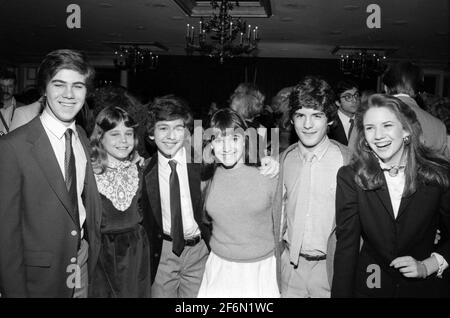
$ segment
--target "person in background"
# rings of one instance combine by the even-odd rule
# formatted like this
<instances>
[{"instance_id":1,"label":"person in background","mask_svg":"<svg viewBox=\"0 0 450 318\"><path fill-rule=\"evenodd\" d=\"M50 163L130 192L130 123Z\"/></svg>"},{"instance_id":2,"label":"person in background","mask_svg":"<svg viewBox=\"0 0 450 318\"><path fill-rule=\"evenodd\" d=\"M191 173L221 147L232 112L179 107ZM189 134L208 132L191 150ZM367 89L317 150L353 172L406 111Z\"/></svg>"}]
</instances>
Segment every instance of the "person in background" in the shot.
<instances>
[{"instance_id":1,"label":"person in background","mask_svg":"<svg viewBox=\"0 0 450 318\"><path fill-rule=\"evenodd\" d=\"M400 99L392 96L375 94L358 110L356 124L358 128L357 141L351 164L340 169L337 176L336 207L336 233L337 239L334 263L334 274L331 297L449 297L448 281L440 278L450 259L450 242L448 238L450 226L450 212L449 161L440 154L424 145L421 138L421 127L415 111ZM436 231L441 230L441 238L435 246Z\"/></svg>"},{"instance_id":2,"label":"person in background","mask_svg":"<svg viewBox=\"0 0 450 318\"><path fill-rule=\"evenodd\" d=\"M358 85L354 82L350 80L342 80L337 83L334 91L336 95L336 99L335 103L338 108L336 120L330 128L328 133L328 137L337 141L344 145L348 146L348 141L353 131L355 118L355 114L360 104L360 93Z\"/></svg>"},{"instance_id":3,"label":"person in background","mask_svg":"<svg viewBox=\"0 0 450 318\"><path fill-rule=\"evenodd\" d=\"M276 94L272 100L271 108L273 109L275 125L279 130L279 153L281 153L285 150L292 144L298 141L298 137L295 132L290 123L289 114L289 96L293 88L294 87L287 87L282 89Z\"/></svg>"},{"instance_id":4,"label":"person in background","mask_svg":"<svg viewBox=\"0 0 450 318\"><path fill-rule=\"evenodd\" d=\"M261 114L264 108L264 104L265 96L257 89L255 85L247 83L241 83L230 97L230 108L238 113L246 122L247 126L255 129L263 142L258 142L257 149L262 153L261 158L262 157L268 154L268 148L270 144L270 135L267 130L271 128L262 125L259 120Z\"/></svg>"},{"instance_id":5,"label":"person in background","mask_svg":"<svg viewBox=\"0 0 450 318\"><path fill-rule=\"evenodd\" d=\"M0 69L0 86L2 93L2 107L0 110L0 135L8 133L11 129L10 130L10 126L15 114L16 108L23 105L22 103L16 101L14 97L14 93L16 85L16 74L6 69Z\"/></svg>"},{"instance_id":6,"label":"person in background","mask_svg":"<svg viewBox=\"0 0 450 318\"><path fill-rule=\"evenodd\" d=\"M419 66L408 61L404 61L391 65L383 75L382 79L386 93L397 97L409 106L416 114L418 120L422 128L423 133L422 138L426 146L443 154L450 159L450 150L447 146L447 134L446 129L442 121L420 108L414 99L418 93L423 82L423 72Z\"/></svg>"}]
</instances>

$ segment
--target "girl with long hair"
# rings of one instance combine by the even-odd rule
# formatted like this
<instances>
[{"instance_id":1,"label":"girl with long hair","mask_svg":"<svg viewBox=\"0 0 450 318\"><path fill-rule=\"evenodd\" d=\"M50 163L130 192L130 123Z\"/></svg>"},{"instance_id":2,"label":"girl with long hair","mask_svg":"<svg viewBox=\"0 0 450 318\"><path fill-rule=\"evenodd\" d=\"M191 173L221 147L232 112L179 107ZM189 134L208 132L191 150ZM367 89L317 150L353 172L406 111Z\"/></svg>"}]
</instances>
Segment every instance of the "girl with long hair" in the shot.
<instances>
[{"instance_id":1,"label":"girl with long hair","mask_svg":"<svg viewBox=\"0 0 450 318\"><path fill-rule=\"evenodd\" d=\"M334 263L334 275L332 287L332 297L438 297L448 295L448 283L440 277L448 265L450 258L450 242L447 238L450 224L449 161L424 146L421 140L422 134L421 127L413 110L399 99L388 95L374 94L358 110L356 120L358 134L355 150L351 164L340 169L337 178L336 205L336 227L337 242ZM442 239L435 244L436 233L439 229Z\"/></svg>"},{"instance_id":2,"label":"girl with long hair","mask_svg":"<svg viewBox=\"0 0 450 318\"><path fill-rule=\"evenodd\" d=\"M90 288L92 297L150 297L151 286L150 279L150 257L148 237L142 225L142 215L139 204L142 178L140 165L134 163L136 154L135 150L137 145L136 124L126 111L119 107L110 106L102 110L97 116L91 139L92 152L91 157L95 176L102 201L101 246L99 260L94 273L93 282Z\"/></svg>"}]
</instances>

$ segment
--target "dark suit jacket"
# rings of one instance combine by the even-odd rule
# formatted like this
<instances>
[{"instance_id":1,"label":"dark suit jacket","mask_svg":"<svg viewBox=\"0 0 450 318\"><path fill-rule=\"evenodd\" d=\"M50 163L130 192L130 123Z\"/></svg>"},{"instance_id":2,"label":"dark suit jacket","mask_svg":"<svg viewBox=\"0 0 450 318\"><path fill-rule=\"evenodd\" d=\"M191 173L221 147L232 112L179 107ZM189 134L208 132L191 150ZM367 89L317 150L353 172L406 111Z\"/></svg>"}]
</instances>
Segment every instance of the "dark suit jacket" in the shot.
<instances>
[{"instance_id":1,"label":"dark suit jacket","mask_svg":"<svg viewBox=\"0 0 450 318\"><path fill-rule=\"evenodd\" d=\"M0 288L3 297L72 297L73 289L67 286L66 281L72 273L67 271L72 259L77 257L78 230L73 210L61 171L48 137L38 116L30 122L0 139ZM86 210L86 234L89 238L89 274L91 274L97 260L100 244L100 225L101 211L99 197L89 158L88 141L82 129L77 127L78 132L85 150L87 162L83 199Z\"/></svg>"},{"instance_id":2,"label":"dark suit jacket","mask_svg":"<svg viewBox=\"0 0 450 318\"><path fill-rule=\"evenodd\" d=\"M348 145L348 142L346 134L342 123L339 117L339 116L336 115L336 123L330 128L328 132L328 136L329 138L337 141L346 146Z\"/></svg>"},{"instance_id":3,"label":"dark suit jacket","mask_svg":"<svg viewBox=\"0 0 450 318\"><path fill-rule=\"evenodd\" d=\"M158 156L157 152L150 160L144 171L144 178L142 194L143 223L149 236L151 257L151 268L152 284L156 275L160 259L162 247L163 235L162 215L158 174ZM196 221L201 232L202 237L209 248L210 230L208 226L204 223L203 210L203 205L201 183L202 179L203 165L199 163L188 163L187 166L190 192L195 221Z\"/></svg>"},{"instance_id":4,"label":"dark suit jacket","mask_svg":"<svg viewBox=\"0 0 450 318\"><path fill-rule=\"evenodd\" d=\"M421 185L414 194L402 199L396 219L394 215L387 187L371 191L364 191L354 181L355 173L350 166L344 166L339 170L337 179L336 206L336 229L337 241L334 262L334 274L332 288L332 297L434 297L445 296L449 288L444 279L438 279L434 273L425 279L407 278L402 275L399 270L389 266L393 259L403 256L411 256L418 260L427 259L433 251L441 254L446 260L450 261L450 240L442 239L437 247L434 243L437 228L443 232L442 237L448 237L448 232L450 228L450 190L433 185ZM376 270L379 274L379 288L370 288L366 281L375 282L375 276L371 276ZM360 234L364 241L360 251Z\"/></svg>"},{"instance_id":5,"label":"dark suit jacket","mask_svg":"<svg viewBox=\"0 0 450 318\"><path fill-rule=\"evenodd\" d=\"M447 148L447 133L446 128L443 122L429 113L420 108L415 100L409 96L399 95L397 97L409 106L415 113L420 124L422 128L423 133L422 137L426 146L444 155L450 159L450 149Z\"/></svg>"}]
</instances>

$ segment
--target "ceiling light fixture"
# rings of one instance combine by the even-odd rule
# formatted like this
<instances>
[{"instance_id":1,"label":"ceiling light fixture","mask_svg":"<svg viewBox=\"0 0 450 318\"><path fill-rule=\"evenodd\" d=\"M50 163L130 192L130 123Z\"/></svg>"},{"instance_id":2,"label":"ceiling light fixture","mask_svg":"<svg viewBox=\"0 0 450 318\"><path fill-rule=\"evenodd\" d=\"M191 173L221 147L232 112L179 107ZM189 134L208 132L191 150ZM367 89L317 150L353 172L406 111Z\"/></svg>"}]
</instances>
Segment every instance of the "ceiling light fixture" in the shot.
<instances>
[{"instance_id":1,"label":"ceiling light fixture","mask_svg":"<svg viewBox=\"0 0 450 318\"><path fill-rule=\"evenodd\" d=\"M223 63L225 59L244 54L257 54L258 44L260 40L260 31L257 26L253 26L247 23L240 18L235 18L230 13L235 6L239 6L239 1L234 1L222 0L220 1L214 0L209 2L213 11L212 16L207 18L201 17L199 23L197 32L194 25L187 24L185 33L186 45L185 50L189 56L196 52L205 55L219 59L220 63Z\"/></svg>"},{"instance_id":2,"label":"ceiling light fixture","mask_svg":"<svg viewBox=\"0 0 450 318\"><path fill-rule=\"evenodd\" d=\"M397 50L396 48L381 48L359 47L350 47L338 46L333 49L331 53L339 57L339 65L340 69L344 74L353 76L362 79L373 78L383 73L387 66L387 57Z\"/></svg>"}]
</instances>

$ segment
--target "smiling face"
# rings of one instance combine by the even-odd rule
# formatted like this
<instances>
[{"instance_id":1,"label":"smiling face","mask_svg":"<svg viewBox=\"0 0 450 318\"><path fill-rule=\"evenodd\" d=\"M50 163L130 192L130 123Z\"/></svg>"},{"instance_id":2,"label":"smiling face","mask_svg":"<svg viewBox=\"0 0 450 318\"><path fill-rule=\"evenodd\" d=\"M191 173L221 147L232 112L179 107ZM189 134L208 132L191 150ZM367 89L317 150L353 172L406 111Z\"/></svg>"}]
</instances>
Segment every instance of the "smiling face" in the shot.
<instances>
[{"instance_id":1,"label":"smiling face","mask_svg":"<svg viewBox=\"0 0 450 318\"><path fill-rule=\"evenodd\" d=\"M83 106L85 101L87 89L86 86L86 76L76 71L68 69L62 69L56 73L54 77L47 83L45 94L47 102L46 103L46 108L52 116L64 124L69 125Z\"/></svg>"},{"instance_id":2,"label":"smiling face","mask_svg":"<svg viewBox=\"0 0 450 318\"><path fill-rule=\"evenodd\" d=\"M386 107L373 107L368 109L363 118L364 136L371 149L381 161L390 166L399 165L400 163L404 148L403 138L410 134L404 130L401 123L392 110Z\"/></svg>"},{"instance_id":3,"label":"smiling face","mask_svg":"<svg viewBox=\"0 0 450 318\"><path fill-rule=\"evenodd\" d=\"M233 167L244 162L245 138L242 134L233 132L232 128L230 132L225 135L220 133L212 140L211 144L213 148L216 159L227 168Z\"/></svg>"},{"instance_id":4,"label":"smiling face","mask_svg":"<svg viewBox=\"0 0 450 318\"><path fill-rule=\"evenodd\" d=\"M149 138L154 140L160 153L169 158L173 158L177 153L183 146L185 139L186 135L186 131L185 124L183 119L177 119L169 121L160 121L156 122L154 130L154 135Z\"/></svg>"},{"instance_id":5,"label":"smiling face","mask_svg":"<svg viewBox=\"0 0 450 318\"><path fill-rule=\"evenodd\" d=\"M107 154L108 160L110 162L118 161L122 161L128 158L134 149L135 142L134 137L134 129L130 127L125 127L123 120L114 128L105 132L101 140L101 142Z\"/></svg>"},{"instance_id":6,"label":"smiling face","mask_svg":"<svg viewBox=\"0 0 450 318\"><path fill-rule=\"evenodd\" d=\"M310 108L303 108L298 109L293 115L292 122L294 124L295 130L301 142L305 147L313 149L326 137L328 125L327 118L324 112Z\"/></svg>"}]
</instances>

